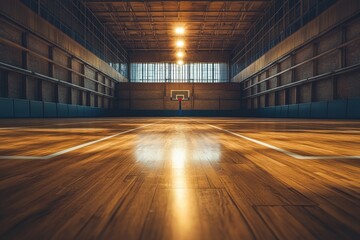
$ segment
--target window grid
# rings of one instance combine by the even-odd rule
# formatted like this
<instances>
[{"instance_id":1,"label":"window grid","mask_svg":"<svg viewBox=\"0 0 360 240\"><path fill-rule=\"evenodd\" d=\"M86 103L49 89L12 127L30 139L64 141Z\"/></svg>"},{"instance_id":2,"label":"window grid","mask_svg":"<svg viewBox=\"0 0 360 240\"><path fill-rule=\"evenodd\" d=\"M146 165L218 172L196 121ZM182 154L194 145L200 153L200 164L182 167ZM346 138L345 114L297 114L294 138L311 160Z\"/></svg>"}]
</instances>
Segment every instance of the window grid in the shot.
<instances>
[{"instance_id":1,"label":"window grid","mask_svg":"<svg viewBox=\"0 0 360 240\"><path fill-rule=\"evenodd\" d=\"M239 39L239 45L232 51L231 70L231 77L235 76L252 63L254 62L269 50L309 22L337 1L335 0L274 0L274 4L268 8L264 15L255 22L242 40Z\"/></svg>"},{"instance_id":2,"label":"window grid","mask_svg":"<svg viewBox=\"0 0 360 240\"><path fill-rule=\"evenodd\" d=\"M127 52L119 41L117 41L116 37L109 32L106 27L86 6L82 1L66 0L21 0L22 2L36 13L53 25L82 45L90 51L109 64L113 68L125 77L128 77L128 56ZM65 13L67 18L63 17Z\"/></svg>"},{"instance_id":3,"label":"window grid","mask_svg":"<svg viewBox=\"0 0 360 240\"><path fill-rule=\"evenodd\" d=\"M130 74L130 81L133 82L149 83L160 82L183 82L206 83L211 83L228 82L229 78L228 63L191 63L180 65L173 63L131 63L130 66L131 69Z\"/></svg>"}]
</instances>

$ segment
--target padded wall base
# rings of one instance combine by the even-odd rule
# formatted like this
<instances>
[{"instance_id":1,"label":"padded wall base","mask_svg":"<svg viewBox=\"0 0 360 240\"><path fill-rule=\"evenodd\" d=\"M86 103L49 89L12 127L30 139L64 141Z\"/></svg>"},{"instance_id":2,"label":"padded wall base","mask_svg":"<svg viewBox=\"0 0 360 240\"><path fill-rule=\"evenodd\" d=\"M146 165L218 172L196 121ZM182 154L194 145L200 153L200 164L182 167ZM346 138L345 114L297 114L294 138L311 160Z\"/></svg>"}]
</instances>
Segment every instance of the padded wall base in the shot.
<instances>
[{"instance_id":1,"label":"padded wall base","mask_svg":"<svg viewBox=\"0 0 360 240\"><path fill-rule=\"evenodd\" d=\"M100 117L109 116L110 111L109 109L105 109L93 107L73 105L60 103L45 102L21 99L0 98L0 118L54 118L77 117Z\"/></svg>"},{"instance_id":2,"label":"padded wall base","mask_svg":"<svg viewBox=\"0 0 360 240\"><path fill-rule=\"evenodd\" d=\"M345 99L343 100L327 101L319 102L305 103L288 105L280 106L269 107L248 111L248 116L258 117L281 118L307 118L330 119L360 119L360 99Z\"/></svg>"}]
</instances>

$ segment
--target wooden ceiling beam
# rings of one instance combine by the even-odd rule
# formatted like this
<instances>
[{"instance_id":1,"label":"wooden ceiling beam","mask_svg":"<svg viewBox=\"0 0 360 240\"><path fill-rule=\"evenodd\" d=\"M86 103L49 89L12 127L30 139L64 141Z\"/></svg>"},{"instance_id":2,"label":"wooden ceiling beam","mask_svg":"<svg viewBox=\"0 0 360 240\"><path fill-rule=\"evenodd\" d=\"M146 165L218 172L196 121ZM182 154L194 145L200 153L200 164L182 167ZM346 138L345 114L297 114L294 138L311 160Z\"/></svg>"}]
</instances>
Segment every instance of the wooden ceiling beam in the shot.
<instances>
[{"instance_id":1,"label":"wooden ceiling beam","mask_svg":"<svg viewBox=\"0 0 360 240\"><path fill-rule=\"evenodd\" d=\"M140 31L136 28L132 28L128 26L127 26L125 30L124 28L116 25L110 25L112 26L107 25L108 28L115 31L126 31L131 32ZM171 35L173 35L174 28L161 28L160 26L156 25L155 28L156 31L165 32L171 32ZM196 33L196 35L199 31L199 29L197 28L191 28L193 29L186 28L186 32L188 36L190 34L192 33ZM150 27L146 28L145 27L147 26L143 26L142 31L142 32L146 33L147 32L151 32L152 30ZM240 29L235 29L235 32L243 32L247 30L249 28L238 28ZM231 31L234 29L232 28L222 28L218 31ZM214 32L214 30L212 29L205 29L202 31L207 32Z\"/></svg>"},{"instance_id":2,"label":"wooden ceiling beam","mask_svg":"<svg viewBox=\"0 0 360 240\"><path fill-rule=\"evenodd\" d=\"M105 0L84 0L84 3L89 4L112 4L128 2L130 3L133 2L144 2L144 0L111 0L113 1ZM174 0L168 0L165 2L205 2L203 3L210 2L223 2L225 1L217 0L180 0L182 1ZM273 1L271 0L241 0L237 1L233 1L231 2L242 3L248 3L259 2L263 2L267 3ZM161 2L164 0L147 0L147 2Z\"/></svg>"},{"instance_id":3,"label":"wooden ceiling beam","mask_svg":"<svg viewBox=\"0 0 360 240\"><path fill-rule=\"evenodd\" d=\"M198 40L205 41L209 41L209 42L213 40L220 41L228 40L229 41L237 41L239 40L235 38L231 39L228 39L224 37L219 37L215 38L214 36L205 36L201 38L197 37L187 38L187 41L185 42L194 42ZM148 37L144 36L144 37L133 38L129 37L128 41L139 41L143 40L148 41L154 41L171 42L175 42L173 41L177 39L166 38L154 38L150 36ZM158 35L156 36L158 37Z\"/></svg>"},{"instance_id":4,"label":"wooden ceiling beam","mask_svg":"<svg viewBox=\"0 0 360 240\"><path fill-rule=\"evenodd\" d=\"M190 48L185 51L229 51L233 49L231 48L224 48L226 49L215 47L217 48L199 48L201 49L195 48ZM177 51L173 48L160 48L162 49L156 48L132 48L131 51L160 51L158 50L165 51Z\"/></svg>"},{"instance_id":5,"label":"wooden ceiling beam","mask_svg":"<svg viewBox=\"0 0 360 240\"><path fill-rule=\"evenodd\" d=\"M206 11L209 13L218 13L222 12L231 13L264 13L264 10L229 10L223 11L220 9L215 11L216 10ZM157 11L151 10L150 13L203 13L203 11L201 10L179 10L181 11L173 10ZM118 10L111 11L97 10L99 11L93 10L92 12L96 14L118 13L128 13L128 11ZM147 11L135 11L135 13L147 13Z\"/></svg>"},{"instance_id":6,"label":"wooden ceiling beam","mask_svg":"<svg viewBox=\"0 0 360 240\"><path fill-rule=\"evenodd\" d=\"M185 23L217 23L221 22L228 23L252 23L256 21L254 20L241 20L235 19L231 20L229 19L215 20L217 19L211 20L212 19L204 20L200 20L202 19L197 20L193 20L185 19L180 21L178 20L165 20L167 19L159 20L140 19L138 18L133 20L129 19L120 19L122 18L118 19L121 20L121 23L155 23L180 23L178 22ZM111 26L112 25L118 25L118 23L115 23L107 21L104 19L102 19L104 23Z\"/></svg>"},{"instance_id":7,"label":"wooden ceiling beam","mask_svg":"<svg viewBox=\"0 0 360 240\"><path fill-rule=\"evenodd\" d=\"M152 50L174 49L174 42L176 39L173 28L179 23L184 24L186 31L184 38L186 41L186 49L214 51L214 49L221 50L230 50L236 45L235 42L240 40L257 20L262 16L273 0L244 0L240 1L200 0L191 1L169 0L81 0L95 15L117 39L122 40L129 51L136 50Z\"/></svg>"}]
</instances>

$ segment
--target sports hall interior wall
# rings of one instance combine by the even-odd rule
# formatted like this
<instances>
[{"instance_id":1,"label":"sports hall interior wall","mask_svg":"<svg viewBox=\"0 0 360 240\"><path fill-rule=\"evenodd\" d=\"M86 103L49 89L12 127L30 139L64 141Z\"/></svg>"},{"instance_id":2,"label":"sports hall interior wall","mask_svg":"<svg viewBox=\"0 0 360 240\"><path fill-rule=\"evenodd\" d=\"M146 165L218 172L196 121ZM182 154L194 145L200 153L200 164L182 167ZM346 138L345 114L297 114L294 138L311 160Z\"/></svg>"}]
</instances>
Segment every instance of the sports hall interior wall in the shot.
<instances>
[{"instance_id":1,"label":"sports hall interior wall","mask_svg":"<svg viewBox=\"0 0 360 240\"><path fill-rule=\"evenodd\" d=\"M243 104L251 116L268 117L335 118L360 118L360 32L360 2L355 0L340 0L312 21L270 50L257 60L231 79L232 82L239 82L242 86ZM352 6L351 8L343 6Z\"/></svg>"},{"instance_id":2,"label":"sports hall interior wall","mask_svg":"<svg viewBox=\"0 0 360 240\"><path fill-rule=\"evenodd\" d=\"M240 85L232 83L120 83L118 91L118 109L120 114L141 115L177 115L179 105L178 101L171 100L171 90L189 90L190 96L189 101L182 101L182 115L237 115L241 109L241 104Z\"/></svg>"},{"instance_id":3,"label":"sports hall interior wall","mask_svg":"<svg viewBox=\"0 0 360 240\"><path fill-rule=\"evenodd\" d=\"M191 90L191 100L183 103L183 115L242 115L262 117L338 118L360 118L360 16L360 2L355 0L340 0L319 16L270 50L257 60L231 79L231 83L201 84L183 83L179 84L161 83L154 84L142 83L127 83L128 79L115 70L88 50L33 12L18 1L0 0L0 117L73 117L129 115L177 115L178 102L170 101L168 92L174 88ZM170 59L170 53L156 54L148 52L131 52L129 61L140 62L145 59L161 61L165 58ZM202 61L206 59L216 62L216 56L205 53L200 53L197 60ZM231 57L228 52L224 52L218 56L220 63ZM189 57L197 55L189 52Z\"/></svg>"},{"instance_id":4,"label":"sports hall interior wall","mask_svg":"<svg viewBox=\"0 0 360 240\"><path fill-rule=\"evenodd\" d=\"M52 25L33 12L19 1L12 1L6 0L0 2L0 117L65 117L98 116L103 115L113 107L115 99L115 86L118 82L129 81L125 77L95 55Z\"/></svg>"}]
</instances>

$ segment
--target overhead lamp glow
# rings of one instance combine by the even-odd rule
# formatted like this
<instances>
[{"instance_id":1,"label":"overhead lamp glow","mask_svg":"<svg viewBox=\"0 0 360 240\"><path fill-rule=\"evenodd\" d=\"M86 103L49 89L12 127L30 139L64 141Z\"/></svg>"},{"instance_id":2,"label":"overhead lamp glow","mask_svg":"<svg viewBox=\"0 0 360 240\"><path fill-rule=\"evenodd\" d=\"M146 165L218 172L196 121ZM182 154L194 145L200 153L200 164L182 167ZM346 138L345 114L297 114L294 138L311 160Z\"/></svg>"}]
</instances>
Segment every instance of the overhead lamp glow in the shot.
<instances>
[{"instance_id":1,"label":"overhead lamp glow","mask_svg":"<svg viewBox=\"0 0 360 240\"><path fill-rule=\"evenodd\" d=\"M179 40L176 42L176 46L182 48L180 47L184 47L185 44L183 40Z\"/></svg>"},{"instance_id":2,"label":"overhead lamp glow","mask_svg":"<svg viewBox=\"0 0 360 240\"><path fill-rule=\"evenodd\" d=\"M178 27L175 29L175 33L178 35L183 35L185 33L185 29L182 27Z\"/></svg>"},{"instance_id":3,"label":"overhead lamp glow","mask_svg":"<svg viewBox=\"0 0 360 240\"><path fill-rule=\"evenodd\" d=\"M184 57L184 52L180 51L179 50L176 54L177 57L180 58Z\"/></svg>"},{"instance_id":4,"label":"overhead lamp glow","mask_svg":"<svg viewBox=\"0 0 360 240\"><path fill-rule=\"evenodd\" d=\"M183 65L184 63L184 61L182 60L178 60L177 63L179 65Z\"/></svg>"}]
</instances>

